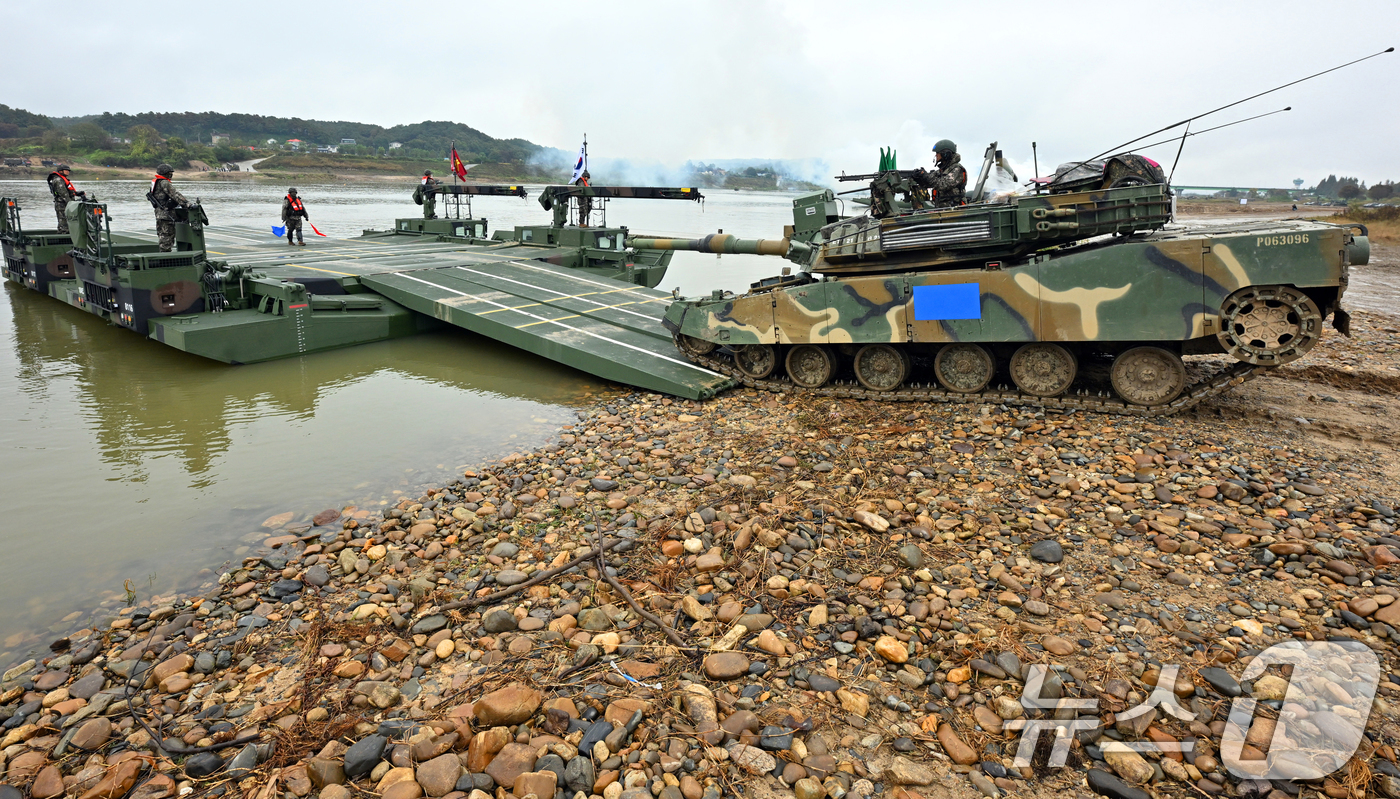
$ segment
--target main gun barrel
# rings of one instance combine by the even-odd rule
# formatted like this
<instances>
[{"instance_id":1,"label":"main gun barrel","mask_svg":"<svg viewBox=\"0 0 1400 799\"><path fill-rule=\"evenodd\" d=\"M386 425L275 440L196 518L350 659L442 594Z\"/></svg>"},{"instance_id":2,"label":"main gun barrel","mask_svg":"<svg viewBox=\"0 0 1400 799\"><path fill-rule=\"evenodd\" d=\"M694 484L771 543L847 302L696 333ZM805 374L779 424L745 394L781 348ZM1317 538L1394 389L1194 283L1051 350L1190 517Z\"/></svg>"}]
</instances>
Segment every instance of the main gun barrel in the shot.
<instances>
[{"instance_id":1,"label":"main gun barrel","mask_svg":"<svg viewBox=\"0 0 1400 799\"><path fill-rule=\"evenodd\" d=\"M626 244L636 249L651 250L681 250L720 254L747 254L788 256L792 243L786 238L776 240L764 239L744 239L728 234L712 234L698 239L650 238L635 237L627 239Z\"/></svg>"}]
</instances>

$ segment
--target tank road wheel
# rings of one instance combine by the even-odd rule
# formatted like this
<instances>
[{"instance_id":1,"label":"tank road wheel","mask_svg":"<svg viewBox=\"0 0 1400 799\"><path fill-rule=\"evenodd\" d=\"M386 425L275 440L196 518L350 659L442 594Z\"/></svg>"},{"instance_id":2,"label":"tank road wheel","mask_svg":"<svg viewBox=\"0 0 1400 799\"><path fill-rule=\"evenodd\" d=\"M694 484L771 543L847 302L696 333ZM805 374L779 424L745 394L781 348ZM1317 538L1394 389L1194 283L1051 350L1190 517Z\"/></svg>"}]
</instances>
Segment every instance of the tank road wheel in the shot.
<instances>
[{"instance_id":1,"label":"tank road wheel","mask_svg":"<svg viewBox=\"0 0 1400 799\"><path fill-rule=\"evenodd\" d=\"M939 383L947 390L959 393L974 393L982 391L991 380L994 374L994 362L989 352L982 345L965 343L955 343L943 347L935 357L934 370Z\"/></svg>"},{"instance_id":2,"label":"tank road wheel","mask_svg":"<svg viewBox=\"0 0 1400 799\"><path fill-rule=\"evenodd\" d=\"M804 344L791 347L785 361L786 372L793 383L802 388L817 388L829 382L835 372L835 360L826 348L818 345Z\"/></svg>"},{"instance_id":3,"label":"tank road wheel","mask_svg":"<svg viewBox=\"0 0 1400 799\"><path fill-rule=\"evenodd\" d=\"M1252 365L1267 366L1286 364L1302 357L1317 343L1322 325L1322 316L1314 301L1300 290L1286 286L1251 286L1239 290L1230 295L1221 306L1222 321L1218 339L1226 352L1239 360Z\"/></svg>"},{"instance_id":4,"label":"tank road wheel","mask_svg":"<svg viewBox=\"0 0 1400 799\"><path fill-rule=\"evenodd\" d=\"M1164 348L1145 346L1130 349L1116 356L1111 368L1111 382L1118 395L1131 404L1146 406L1160 405L1174 401L1186 385L1186 372L1180 357Z\"/></svg>"},{"instance_id":5,"label":"tank road wheel","mask_svg":"<svg viewBox=\"0 0 1400 799\"><path fill-rule=\"evenodd\" d=\"M862 347L855 355L853 366L858 381L868 389L881 392L893 390L903 382L908 373L908 361L896 348L888 344L870 344Z\"/></svg>"},{"instance_id":6,"label":"tank road wheel","mask_svg":"<svg viewBox=\"0 0 1400 799\"><path fill-rule=\"evenodd\" d=\"M777 364L776 351L773 345L752 344L734 348L734 362L739 371L748 377L757 380L765 379L772 374Z\"/></svg>"},{"instance_id":7,"label":"tank road wheel","mask_svg":"<svg viewBox=\"0 0 1400 799\"><path fill-rule=\"evenodd\" d=\"M1071 352L1061 345L1049 343L1031 343L1022 346L1013 355L1010 362L1010 374L1015 385L1025 393L1042 397L1053 397L1064 393L1072 384L1077 372L1077 360Z\"/></svg>"},{"instance_id":8,"label":"tank road wheel","mask_svg":"<svg viewBox=\"0 0 1400 799\"><path fill-rule=\"evenodd\" d=\"M715 350L718 345L714 342L709 341L691 336L686 334L677 334L676 339L677 347L687 354L698 356L706 356Z\"/></svg>"}]
</instances>

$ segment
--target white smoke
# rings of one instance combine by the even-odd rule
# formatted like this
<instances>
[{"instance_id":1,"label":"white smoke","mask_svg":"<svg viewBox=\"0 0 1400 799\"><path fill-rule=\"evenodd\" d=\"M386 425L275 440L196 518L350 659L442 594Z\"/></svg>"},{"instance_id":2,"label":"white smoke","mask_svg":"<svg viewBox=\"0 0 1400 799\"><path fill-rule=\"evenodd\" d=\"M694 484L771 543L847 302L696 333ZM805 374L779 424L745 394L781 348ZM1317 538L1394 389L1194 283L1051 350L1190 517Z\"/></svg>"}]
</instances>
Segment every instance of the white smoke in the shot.
<instances>
[{"instance_id":1,"label":"white smoke","mask_svg":"<svg viewBox=\"0 0 1400 799\"><path fill-rule=\"evenodd\" d=\"M712 165L732 174L750 167L774 170L781 189L783 182L802 181L823 185L831 184L831 170L823 158L788 159L764 159L760 158L722 159L696 158L681 164L670 164L655 160L631 159L589 154L588 169L592 182L598 185L627 186L690 186L699 184L696 169L701 165ZM538 152L527 162L529 166L567 177L574 163L575 153L553 148L547 148Z\"/></svg>"}]
</instances>

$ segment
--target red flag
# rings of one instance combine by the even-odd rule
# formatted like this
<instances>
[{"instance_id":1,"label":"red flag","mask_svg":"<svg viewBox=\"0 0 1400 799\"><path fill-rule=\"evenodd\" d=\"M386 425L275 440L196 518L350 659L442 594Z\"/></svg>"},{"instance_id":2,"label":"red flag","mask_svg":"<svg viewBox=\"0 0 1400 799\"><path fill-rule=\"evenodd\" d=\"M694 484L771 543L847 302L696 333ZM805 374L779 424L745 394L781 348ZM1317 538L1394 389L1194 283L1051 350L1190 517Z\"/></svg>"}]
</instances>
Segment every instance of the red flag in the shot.
<instances>
[{"instance_id":1,"label":"red flag","mask_svg":"<svg viewBox=\"0 0 1400 799\"><path fill-rule=\"evenodd\" d=\"M465 181L466 177L466 168L460 159L454 145L451 152L451 171L460 179Z\"/></svg>"},{"instance_id":2,"label":"red flag","mask_svg":"<svg viewBox=\"0 0 1400 799\"><path fill-rule=\"evenodd\" d=\"M325 237L325 234L321 233L313 224L311 224L308 219L308 225L310 226L317 236Z\"/></svg>"}]
</instances>

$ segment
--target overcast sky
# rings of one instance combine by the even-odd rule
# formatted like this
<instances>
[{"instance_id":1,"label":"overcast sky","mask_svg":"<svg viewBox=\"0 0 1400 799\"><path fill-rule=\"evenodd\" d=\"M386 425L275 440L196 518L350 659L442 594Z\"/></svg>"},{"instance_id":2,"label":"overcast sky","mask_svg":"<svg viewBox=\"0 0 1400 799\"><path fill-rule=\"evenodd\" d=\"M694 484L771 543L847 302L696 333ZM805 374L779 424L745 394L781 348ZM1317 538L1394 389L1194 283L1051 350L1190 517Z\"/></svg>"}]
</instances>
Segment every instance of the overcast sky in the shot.
<instances>
[{"instance_id":1,"label":"overcast sky","mask_svg":"<svg viewBox=\"0 0 1400 799\"><path fill-rule=\"evenodd\" d=\"M932 142L951 137L970 163L995 139L1020 171L1031 172L1031 141L1039 142L1040 167L1085 157L1186 117L1400 43L1400 2L1010 2L657 2L308 2L174 3L126 2L62 14L52 2L12 1L6 13L9 74L0 103L57 116L119 111L214 111L393 124L445 119L466 123L489 134L574 150L585 131L593 154L678 164L690 158L822 158L832 170L863 171L875 168L880 145L896 146L901 168L929 164ZM1331 173L1400 181L1400 53L1391 53L1200 120L1197 129L1292 105L1293 111L1189 140L1174 182L1180 185L1288 186L1295 177L1312 184ZM1169 165L1176 148L1161 147L1147 152Z\"/></svg>"}]
</instances>

